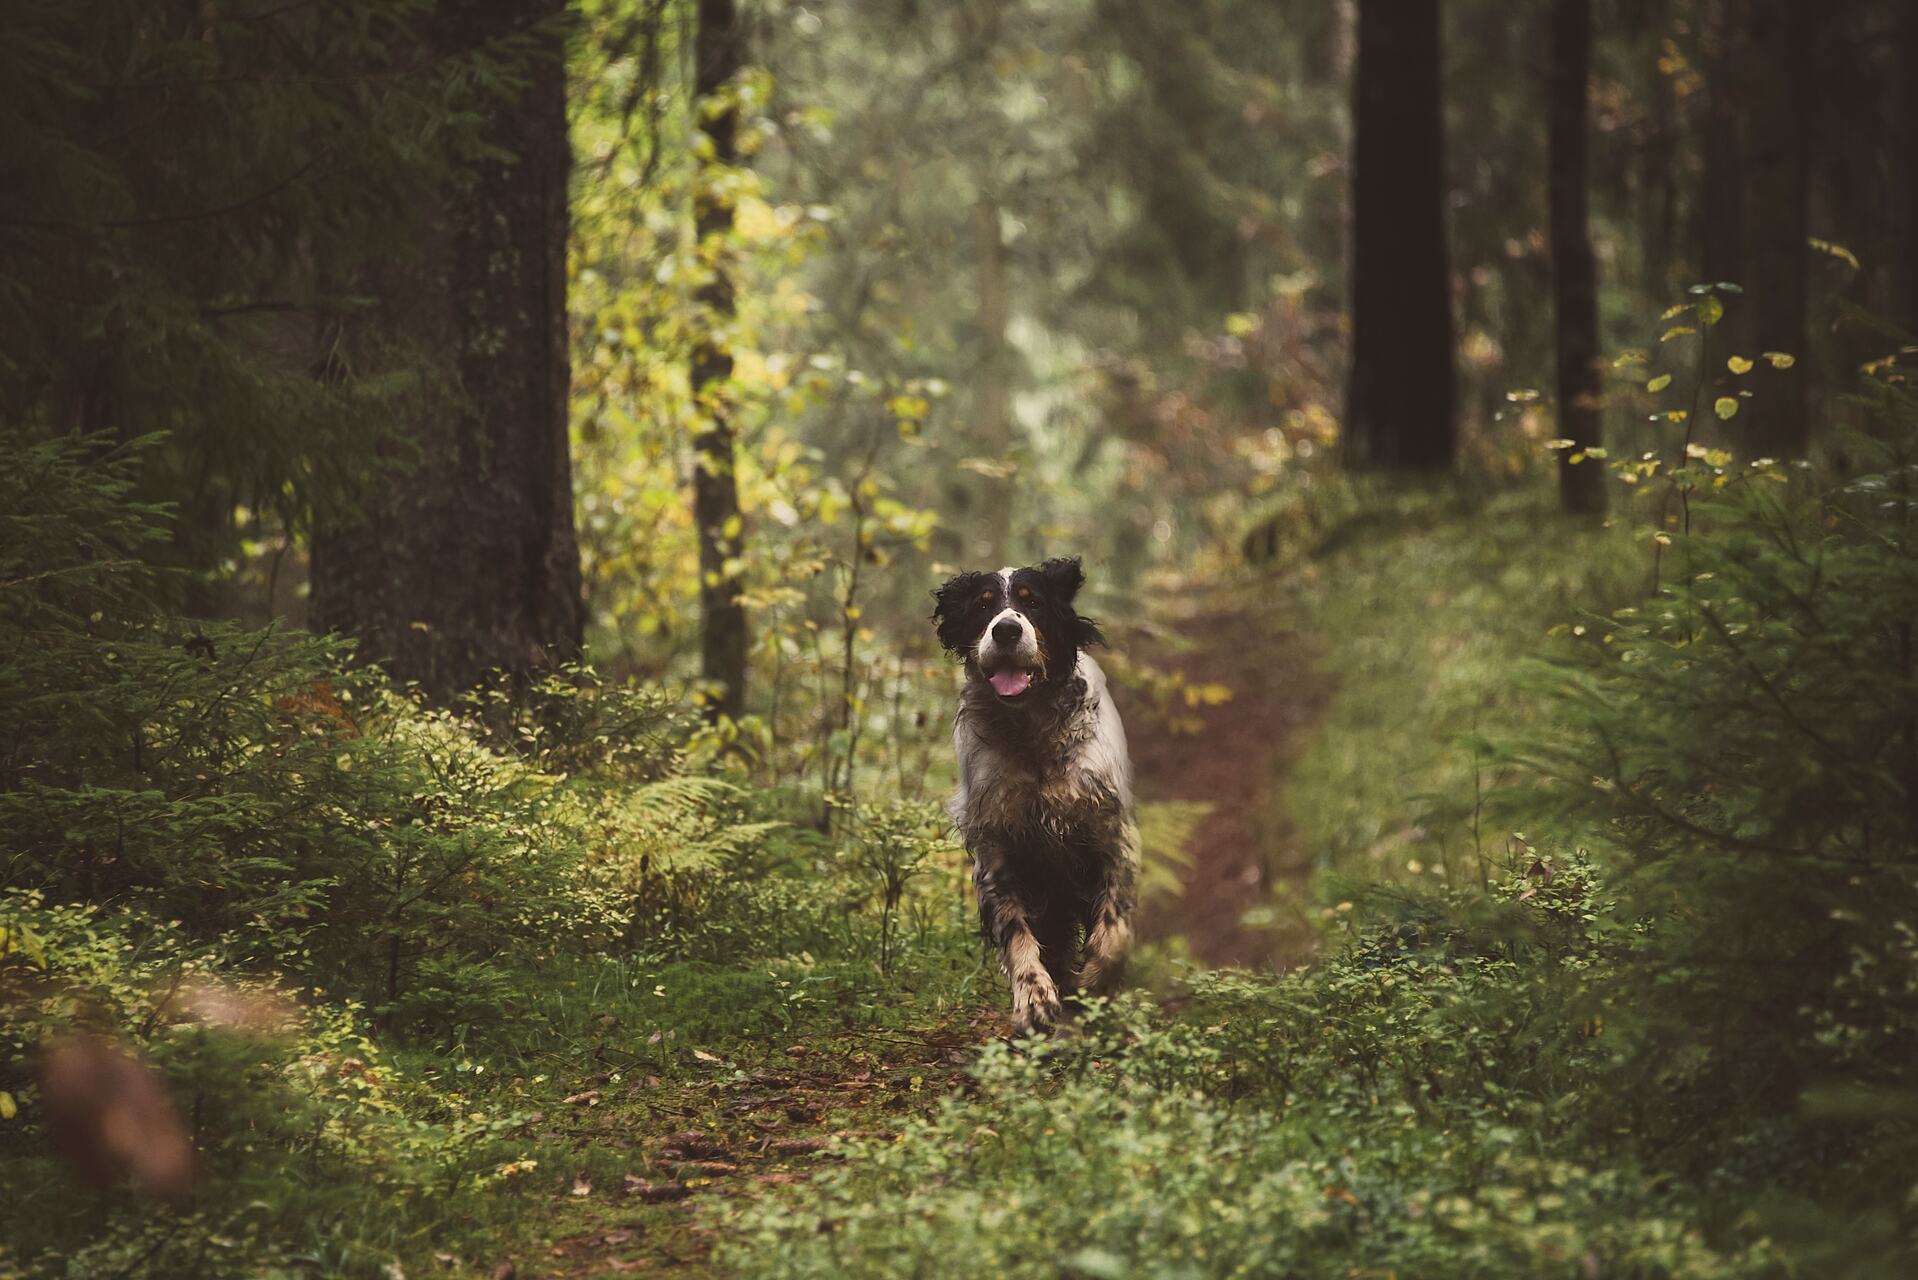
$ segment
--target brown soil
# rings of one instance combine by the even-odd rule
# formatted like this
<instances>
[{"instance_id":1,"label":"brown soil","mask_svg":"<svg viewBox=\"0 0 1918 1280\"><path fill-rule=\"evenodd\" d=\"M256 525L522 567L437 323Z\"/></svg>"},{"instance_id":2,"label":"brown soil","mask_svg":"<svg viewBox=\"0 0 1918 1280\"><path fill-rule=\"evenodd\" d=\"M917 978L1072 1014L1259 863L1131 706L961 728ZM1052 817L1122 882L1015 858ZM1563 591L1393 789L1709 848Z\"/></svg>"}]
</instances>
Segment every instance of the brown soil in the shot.
<instances>
[{"instance_id":1,"label":"brown soil","mask_svg":"<svg viewBox=\"0 0 1918 1280\"><path fill-rule=\"evenodd\" d=\"M1186 843L1181 889L1177 897L1149 900L1141 912L1141 935L1149 941L1183 937L1192 956L1212 967L1290 968L1309 956L1314 934L1304 914L1312 859L1298 843L1283 805L1283 781L1329 701L1327 682L1313 668L1298 636L1277 624L1269 609L1242 598L1209 595L1173 602L1180 609L1129 637L1129 663L1161 674L1182 673L1189 685L1223 684L1233 692L1229 702L1189 708L1182 699L1161 710L1143 690L1121 691L1141 802L1185 801L1210 806ZM1246 912L1262 904L1270 907L1268 923L1247 923Z\"/></svg>"}]
</instances>

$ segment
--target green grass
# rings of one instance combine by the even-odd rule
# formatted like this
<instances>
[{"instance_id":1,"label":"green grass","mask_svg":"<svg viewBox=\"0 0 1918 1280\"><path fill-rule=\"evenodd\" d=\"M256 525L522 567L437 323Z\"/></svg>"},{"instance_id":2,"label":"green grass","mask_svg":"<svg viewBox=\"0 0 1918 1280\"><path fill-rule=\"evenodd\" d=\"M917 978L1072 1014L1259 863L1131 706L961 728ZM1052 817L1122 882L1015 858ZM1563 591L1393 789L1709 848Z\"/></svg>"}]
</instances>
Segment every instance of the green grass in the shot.
<instances>
[{"instance_id":1,"label":"green grass","mask_svg":"<svg viewBox=\"0 0 1918 1280\"><path fill-rule=\"evenodd\" d=\"M1300 840L1320 870L1354 880L1439 876L1474 882L1502 864L1505 833L1486 829L1476 801L1502 780L1483 765L1470 740L1475 734L1526 727L1540 713L1509 685L1514 666L1545 649L1551 629L1622 602L1645 587L1650 566L1643 545L1622 529L1594 528L1561 518L1550 493L1530 489L1470 504L1416 492L1377 498L1349 537L1332 534L1332 548L1286 576L1286 622L1306 633L1335 688L1329 710L1286 785Z\"/></svg>"}]
</instances>

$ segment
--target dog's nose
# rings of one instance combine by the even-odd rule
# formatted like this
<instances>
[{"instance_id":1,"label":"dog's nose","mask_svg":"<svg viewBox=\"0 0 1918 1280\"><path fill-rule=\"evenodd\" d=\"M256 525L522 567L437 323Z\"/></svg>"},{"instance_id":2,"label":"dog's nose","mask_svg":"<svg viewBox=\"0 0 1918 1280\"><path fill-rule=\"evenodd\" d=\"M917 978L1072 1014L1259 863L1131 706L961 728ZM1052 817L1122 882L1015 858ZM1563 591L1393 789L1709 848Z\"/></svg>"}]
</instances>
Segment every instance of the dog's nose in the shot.
<instances>
[{"instance_id":1,"label":"dog's nose","mask_svg":"<svg viewBox=\"0 0 1918 1280\"><path fill-rule=\"evenodd\" d=\"M995 623L991 629L991 634L995 644L1001 647L1015 647L1021 639L1022 631L1019 623L1009 618Z\"/></svg>"}]
</instances>

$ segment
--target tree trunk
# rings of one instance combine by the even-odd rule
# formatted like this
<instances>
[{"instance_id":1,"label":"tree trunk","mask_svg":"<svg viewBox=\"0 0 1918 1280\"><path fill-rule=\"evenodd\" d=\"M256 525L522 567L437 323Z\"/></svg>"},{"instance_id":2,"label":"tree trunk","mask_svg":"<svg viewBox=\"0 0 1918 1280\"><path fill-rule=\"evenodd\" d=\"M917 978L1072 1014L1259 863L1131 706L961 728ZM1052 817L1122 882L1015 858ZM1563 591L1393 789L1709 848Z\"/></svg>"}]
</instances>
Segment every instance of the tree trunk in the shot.
<instances>
[{"instance_id":1,"label":"tree trunk","mask_svg":"<svg viewBox=\"0 0 1918 1280\"><path fill-rule=\"evenodd\" d=\"M368 282L381 305L369 326L344 334L344 347L372 361L403 350L422 386L402 404L398 464L371 480L355 519L321 516L311 558L315 625L354 635L366 655L443 703L501 673L513 680L580 656L583 614L568 446L569 362L565 319L568 145L560 0L446 0L435 15L430 41L439 56L470 56L512 42L517 84L478 104L488 117L483 137L502 153L476 162L432 198L418 252L380 268Z\"/></svg>"},{"instance_id":2,"label":"tree trunk","mask_svg":"<svg viewBox=\"0 0 1918 1280\"><path fill-rule=\"evenodd\" d=\"M1904 5L1898 13L1898 56L1895 64L1904 70L1896 77L1890 134L1891 145L1893 260L1889 272L1890 318L1910 336L1918 336L1918 6Z\"/></svg>"},{"instance_id":3,"label":"tree trunk","mask_svg":"<svg viewBox=\"0 0 1918 1280\"><path fill-rule=\"evenodd\" d=\"M1705 262L1710 280L1736 282L1745 292L1728 300L1726 315L1708 349L1714 376L1732 354L1758 361L1746 380L1752 393L1734 426L1740 454L1801 457L1810 439L1806 389L1808 253L1810 11L1802 5L1746 5L1717 0L1708 15L1710 136L1706 145ZM1788 352L1800 362L1793 370L1780 370L1758 356L1765 351Z\"/></svg>"},{"instance_id":4,"label":"tree trunk","mask_svg":"<svg viewBox=\"0 0 1918 1280\"><path fill-rule=\"evenodd\" d=\"M1604 464L1595 458L1571 459L1602 442L1596 271L1588 224L1589 185L1587 102L1592 36L1591 0L1553 0L1548 119L1550 233L1554 278L1554 301L1559 432L1575 445L1559 453L1560 506L1569 514L1601 514L1605 507Z\"/></svg>"},{"instance_id":5,"label":"tree trunk","mask_svg":"<svg viewBox=\"0 0 1918 1280\"><path fill-rule=\"evenodd\" d=\"M727 334L735 312L735 290L727 241L733 228L734 206L722 183L713 181L736 163L737 110L729 105L704 121L713 152L695 195L695 224L700 243L712 258L712 277L697 290L699 335L692 356L692 387L700 423L693 440L695 458L693 511L699 538L701 581L701 661L710 718L738 718L744 710L747 645L747 629L739 571L744 546L736 476L736 426L730 384L734 364ZM744 62L744 35L734 0L700 0L695 51L695 94L701 103L728 90Z\"/></svg>"},{"instance_id":6,"label":"tree trunk","mask_svg":"<svg viewBox=\"0 0 1918 1280\"><path fill-rule=\"evenodd\" d=\"M1451 468L1455 449L1453 335L1444 206L1438 0L1360 0L1354 119L1353 345L1344 440L1347 462L1356 468L1442 471Z\"/></svg>"}]
</instances>

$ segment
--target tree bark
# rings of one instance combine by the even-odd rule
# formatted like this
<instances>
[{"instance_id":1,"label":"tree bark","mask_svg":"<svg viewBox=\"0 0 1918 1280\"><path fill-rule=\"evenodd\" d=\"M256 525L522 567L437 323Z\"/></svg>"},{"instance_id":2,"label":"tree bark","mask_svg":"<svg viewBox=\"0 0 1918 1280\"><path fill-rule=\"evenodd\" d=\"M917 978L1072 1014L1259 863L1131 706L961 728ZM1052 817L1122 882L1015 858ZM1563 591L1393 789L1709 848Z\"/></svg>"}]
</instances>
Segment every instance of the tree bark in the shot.
<instances>
[{"instance_id":1,"label":"tree bark","mask_svg":"<svg viewBox=\"0 0 1918 1280\"><path fill-rule=\"evenodd\" d=\"M748 636L739 569L744 543L736 473L737 431L729 386L734 364L728 333L735 313L735 289L726 244L735 218L731 197L712 178L737 163L737 110L730 105L704 118L713 153L695 195L695 226L703 252L712 255L712 275L697 291L699 333L692 356L692 386L699 423L693 442L695 458L693 511L699 538L701 581L701 670L710 718L738 718L744 711ZM728 89L744 63L744 37L735 0L700 0L695 48L695 94L702 104Z\"/></svg>"},{"instance_id":2,"label":"tree bark","mask_svg":"<svg viewBox=\"0 0 1918 1280\"><path fill-rule=\"evenodd\" d=\"M1710 136L1706 145L1705 264L1710 280L1735 282L1745 291L1727 300L1726 315L1708 349L1715 376L1731 354L1758 361L1746 380L1752 393L1733 428L1740 454L1802 457L1809 442L1806 377L1808 257L1810 10L1801 4L1747 5L1716 0L1707 16ZM1791 370L1776 369L1759 355L1768 351L1790 353L1799 363Z\"/></svg>"},{"instance_id":3,"label":"tree bark","mask_svg":"<svg viewBox=\"0 0 1918 1280\"><path fill-rule=\"evenodd\" d=\"M1892 124L1889 134L1893 147L1890 169L1894 188L1892 193L1893 259L1889 273L1890 318L1909 335L1918 335L1918 6L1902 5L1898 13L1898 66L1904 70L1895 80Z\"/></svg>"},{"instance_id":4,"label":"tree bark","mask_svg":"<svg viewBox=\"0 0 1918 1280\"><path fill-rule=\"evenodd\" d=\"M1600 460L1579 456L1602 443L1596 268L1589 232L1589 180L1587 102L1592 40L1592 0L1553 0L1548 119L1550 241L1554 273L1555 346L1560 435L1575 443L1559 453L1560 507L1571 515L1601 514L1605 506L1605 469Z\"/></svg>"},{"instance_id":5,"label":"tree bark","mask_svg":"<svg viewBox=\"0 0 1918 1280\"><path fill-rule=\"evenodd\" d=\"M1353 343L1344 444L1348 465L1363 469L1442 471L1451 468L1455 449L1455 371L1442 157L1438 0L1360 0L1354 113Z\"/></svg>"},{"instance_id":6,"label":"tree bark","mask_svg":"<svg viewBox=\"0 0 1918 1280\"><path fill-rule=\"evenodd\" d=\"M380 304L373 320L342 335L355 360L379 361L403 350L419 387L402 401L392 466L369 481L356 519L323 516L315 530L312 561L313 614L316 625L356 636L362 653L444 703L501 673L513 681L580 656L583 616L568 444L569 363L565 311L569 165L560 0L445 0L434 17L429 41L436 56L511 57L517 83L478 105L488 118L482 134L502 154L475 162L431 196L418 252L379 268L368 282Z\"/></svg>"}]
</instances>

